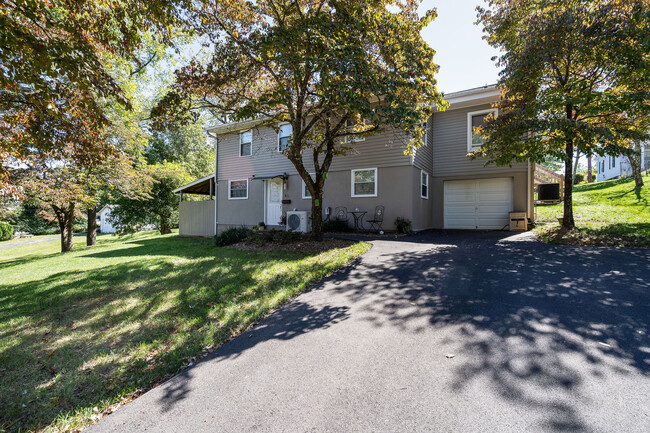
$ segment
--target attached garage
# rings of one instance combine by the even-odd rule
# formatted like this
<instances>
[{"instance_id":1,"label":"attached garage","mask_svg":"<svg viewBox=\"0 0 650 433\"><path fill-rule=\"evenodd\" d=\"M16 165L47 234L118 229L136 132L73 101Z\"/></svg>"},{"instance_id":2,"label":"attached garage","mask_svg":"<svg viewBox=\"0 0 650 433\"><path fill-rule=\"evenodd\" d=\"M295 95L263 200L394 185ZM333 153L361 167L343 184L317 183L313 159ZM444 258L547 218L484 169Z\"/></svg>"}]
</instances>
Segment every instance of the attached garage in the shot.
<instances>
[{"instance_id":1,"label":"attached garage","mask_svg":"<svg viewBox=\"0 0 650 433\"><path fill-rule=\"evenodd\" d=\"M506 228L509 224L509 213L513 211L513 178L493 178L465 180L444 181L444 228L449 229L477 229L496 230Z\"/></svg>"}]
</instances>

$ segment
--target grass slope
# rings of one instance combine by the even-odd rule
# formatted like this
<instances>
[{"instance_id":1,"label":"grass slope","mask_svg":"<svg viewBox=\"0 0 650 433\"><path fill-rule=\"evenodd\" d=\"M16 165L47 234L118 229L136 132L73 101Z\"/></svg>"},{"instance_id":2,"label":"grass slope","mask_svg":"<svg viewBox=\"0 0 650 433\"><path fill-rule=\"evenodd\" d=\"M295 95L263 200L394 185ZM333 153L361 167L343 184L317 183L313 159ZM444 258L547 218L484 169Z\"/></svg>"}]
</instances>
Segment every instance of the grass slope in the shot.
<instances>
[{"instance_id":1,"label":"grass slope","mask_svg":"<svg viewBox=\"0 0 650 433\"><path fill-rule=\"evenodd\" d=\"M366 250L369 244L359 243L344 249L331 250L317 255L288 251L255 252L213 247L211 239L182 239L174 235L162 236L149 232L126 237L100 236L96 247L84 247L85 238L75 238L75 251L60 255L58 240L0 250L0 430L19 431L32 430L73 431L95 421L113 405L125 401L179 370L192 359L245 330L272 310Z\"/></svg>"},{"instance_id":2,"label":"grass slope","mask_svg":"<svg viewBox=\"0 0 650 433\"><path fill-rule=\"evenodd\" d=\"M574 188L574 216L577 228L571 232L558 228L557 219L562 217L563 203L552 206L537 206L537 221L549 223L535 229L540 237L547 242L588 245L601 245L635 247L650 247L650 176L644 176L645 187L636 188L633 178L629 177L608 181L579 185Z\"/></svg>"}]
</instances>

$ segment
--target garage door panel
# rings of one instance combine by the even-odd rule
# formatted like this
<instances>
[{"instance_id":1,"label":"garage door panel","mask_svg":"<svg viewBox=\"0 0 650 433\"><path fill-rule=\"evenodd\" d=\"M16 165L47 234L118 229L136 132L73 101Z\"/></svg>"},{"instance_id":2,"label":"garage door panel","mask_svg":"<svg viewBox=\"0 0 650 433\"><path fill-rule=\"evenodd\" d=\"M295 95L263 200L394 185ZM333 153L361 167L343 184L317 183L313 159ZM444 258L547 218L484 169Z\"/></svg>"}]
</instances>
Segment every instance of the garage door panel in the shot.
<instances>
[{"instance_id":1,"label":"garage door panel","mask_svg":"<svg viewBox=\"0 0 650 433\"><path fill-rule=\"evenodd\" d=\"M475 222L475 218L472 214L471 218L465 215L463 216L457 216L449 218L446 222L446 227L444 228L451 229L461 229L474 228Z\"/></svg>"},{"instance_id":2,"label":"garage door panel","mask_svg":"<svg viewBox=\"0 0 650 433\"><path fill-rule=\"evenodd\" d=\"M513 209L513 178L496 178L494 179L486 179L445 182L444 214L445 218L445 228L458 229L501 229L509 224L509 214Z\"/></svg>"}]
</instances>

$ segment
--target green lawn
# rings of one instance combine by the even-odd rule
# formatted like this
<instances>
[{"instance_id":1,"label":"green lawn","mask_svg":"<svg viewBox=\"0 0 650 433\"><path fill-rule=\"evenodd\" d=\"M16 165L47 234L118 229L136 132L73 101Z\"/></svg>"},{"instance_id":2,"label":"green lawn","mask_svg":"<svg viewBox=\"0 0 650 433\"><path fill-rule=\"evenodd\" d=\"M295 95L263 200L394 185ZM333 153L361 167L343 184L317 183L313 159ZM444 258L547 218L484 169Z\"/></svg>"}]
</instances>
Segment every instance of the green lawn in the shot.
<instances>
[{"instance_id":1,"label":"green lawn","mask_svg":"<svg viewBox=\"0 0 650 433\"><path fill-rule=\"evenodd\" d=\"M574 189L574 216L577 228L569 232L558 229L557 218L562 218L563 204L537 207L537 221L549 223L535 229L543 240L555 243L565 243L589 245L601 245L639 247L650 247L650 176L644 176L645 187L636 188L633 178L629 177L602 182L578 185Z\"/></svg>"},{"instance_id":2,"label":"green lawn","mask_svg":"<svg viewBox=\"0 0 650 433\"><path fill-rule=\"evenodd\" d=\"M28 430L73 431L96 420L113 406L129 399L178 371L191 360L247 329L269 312L366 250L370 245L362 243L317 254L284 251L258 252L213 247L211 239L182 239L175 235L161 236L152 231L126 237L100 236L96 247L84 247L85 238L75 238L75 251L60 255L58 240L0 249L0 431L23 431Z\"/></svg>"}]
</instances>

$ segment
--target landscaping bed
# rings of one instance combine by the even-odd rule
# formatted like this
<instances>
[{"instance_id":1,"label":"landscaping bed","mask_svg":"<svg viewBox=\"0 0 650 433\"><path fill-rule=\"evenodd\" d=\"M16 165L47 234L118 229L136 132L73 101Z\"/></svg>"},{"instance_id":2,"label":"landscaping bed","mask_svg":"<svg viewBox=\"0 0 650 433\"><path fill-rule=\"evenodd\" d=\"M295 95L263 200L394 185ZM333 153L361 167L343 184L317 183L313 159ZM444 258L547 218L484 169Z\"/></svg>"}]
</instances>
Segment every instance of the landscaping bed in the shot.
<instances>
[{"instance_id":1,"label":"landscaping bed","mask_svg":"<svg viewBox=\"0 0 650 433\"><path fill-rule=\"evenodd\" d=\"M367 250L370 244L345 242L326 243L320 251L266 249L262 251L216 248L212 239L179 238L175 235L160 236L154 231L123 237L99 235L97 247L84 247L85 239L75 238L74 252L60 254L58 241L49 241L0 250L1 277L0 286L0 431L78 431L145 391L180 371L186 366L238 335L312 285Z\"/></svg>"}]
</instances>

